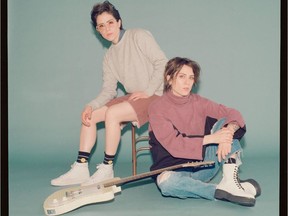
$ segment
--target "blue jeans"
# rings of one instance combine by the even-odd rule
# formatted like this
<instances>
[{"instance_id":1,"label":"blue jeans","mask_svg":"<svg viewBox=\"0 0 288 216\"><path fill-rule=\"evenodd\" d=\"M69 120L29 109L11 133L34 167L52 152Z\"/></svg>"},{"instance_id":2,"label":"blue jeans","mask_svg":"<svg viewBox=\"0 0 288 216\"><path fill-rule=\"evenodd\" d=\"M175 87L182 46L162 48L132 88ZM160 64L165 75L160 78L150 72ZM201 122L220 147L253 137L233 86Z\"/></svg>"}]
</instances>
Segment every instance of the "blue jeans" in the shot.
<instances>
[{"instance_id":1,"label":"blue jeans","mask_svg":"<svg viewBox=\"0 0 288 216\"><path fill-rule=\"evenodd\" d=\"M194 170L192 169L188 171L168 171L167 174L168 178L157 184L161 192L165 196L169 196L181 198L202 198L210 200L214 200L214 196L216 188L216 185L208 182L216 175L224 163L224 161L218 163L218 158L216 154L218 146L219 145L214 144L210 145L207 145L205 153L204 161L215 161L215 166L211 167ZM242 150L239 140L234 139L231 147L231 151L227 158L233 154L243 151ZM221 129L226 119L221 119L216 122L211 131L213 133L218 130ZM236 160L239 166L241 164L240 157Z\"/></svg>"}]
</instances>

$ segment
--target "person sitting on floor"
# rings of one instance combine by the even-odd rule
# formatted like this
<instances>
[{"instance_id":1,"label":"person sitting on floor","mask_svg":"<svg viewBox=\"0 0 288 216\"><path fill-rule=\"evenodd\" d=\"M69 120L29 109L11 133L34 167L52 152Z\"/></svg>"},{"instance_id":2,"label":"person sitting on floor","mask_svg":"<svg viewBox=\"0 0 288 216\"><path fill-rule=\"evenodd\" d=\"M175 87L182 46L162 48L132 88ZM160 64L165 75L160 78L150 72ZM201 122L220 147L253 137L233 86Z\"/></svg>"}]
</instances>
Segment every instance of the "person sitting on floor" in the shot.
<instances>
[{"instance_id":1,"label":"person sitting on floor","mask_svg":"<svg viewBox=\"0 0 288 216\"><path fill-rule=\"evenodd\" d=\"M249 179L241 182L238 177L238 167L241 165L240 154L242 150L239 140L244 136L246 129L244 120L240 112L235 109L226 107L226 106L212 101L197 94L191 93L192 87L197 83L200 73L200 67L197 62L186 58L175 57L169 61L166 65L164 77L164 94L152 102L148 110L149 118L149 133L153 164L150 169L154 170L167 167L178 164L196 161L215 161L215 165L211 167L201 168L188 168L172 171L167 171L163 172L156 177L156 183L163 195L181 198L202 198L210 200L224 200L245 206L255 206L255 198L261 194L261 189L258 183L253 179ZM220 169L223 168L223 177L219 184L214 184L210 182Z\"/></svg>"}]
</instances>

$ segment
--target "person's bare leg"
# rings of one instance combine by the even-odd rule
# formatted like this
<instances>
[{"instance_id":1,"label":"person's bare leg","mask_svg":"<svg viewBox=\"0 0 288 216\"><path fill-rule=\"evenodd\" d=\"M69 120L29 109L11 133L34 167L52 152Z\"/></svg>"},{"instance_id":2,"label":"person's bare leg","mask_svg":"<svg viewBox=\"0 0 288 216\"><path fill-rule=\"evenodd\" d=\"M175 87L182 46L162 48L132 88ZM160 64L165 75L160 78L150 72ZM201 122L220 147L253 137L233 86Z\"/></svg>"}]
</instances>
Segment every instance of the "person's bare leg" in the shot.
<instances>
[{"instance_id":1,"label":"person's bare leg","mask_svg":"<svg viewBox=\"0 0 288 216\"><path fill-rule=\"evenodd\" d=\"M81 152L81 157L83 153L87 154L86 153L90 155L90 152L94 145L96 140L97 128L96 124L99 122L104 121L107 108L106 106L105 106L101 108L93 111L91 116L91 120L89 121L90 125L89 127L82 124L80 135L79 155ZM69 171L62 175L57 178L51 180L51 184L55 186L66 186L76 184L80 184L87 181L90 177L90 175L87 162L83 162L79 163L78 162L74 162L74 163ZM87 156L89 159L89 155L84 155Z\"/></svg>"},{"instance_id":2,"label":"person's bare leg","mask_svg":"<svg viewBox=\"0 0 288 216\"><path fill-rule=\"evenodd\" d=\"M89 127L82 124L80 132L80 140L79 151L87 152L91 152L91 150L93 147L95 143L97 135L97 123L104 121L105 117L105 114L108 108L106 106L102 106L104 107L97 109L92 112L92 114Z\"/></svg>"},{"instance_id":3,"label":"person's bare leg","mask_svg":"<svg viewBox=\"0 0 288 216\"><path fill-rule=\"evenodd\" d=\"M137 117L136 113L132 107L128 102L122 102L124 103L117 104L109 108L106 113L105 125L106 131L105 152L109 155L115 155L120 141L121 135L121 123L124 122L136 121Z\"/></svg>"},{"instance_id":4,"label":"person's bare leg","mask_svg":"<svg viewBox=\"0 0 288 216\"><path fill-rule=\"evenodd\" d=\"M106 132L105 153L105 157L108 155L114 157L117 151L118 146L120 141L121 133L121 122L136 121L137 117L135 112L131 105L127 101L119 104L114 105L108 108L106 112L105 125ZM87 182L82 183L82 185L89 185L94 184L110 179L114 178L113 163L113 158L109 164L103 163L97 166L97 170L90 178Z\"/></svg>"}]
</instances>

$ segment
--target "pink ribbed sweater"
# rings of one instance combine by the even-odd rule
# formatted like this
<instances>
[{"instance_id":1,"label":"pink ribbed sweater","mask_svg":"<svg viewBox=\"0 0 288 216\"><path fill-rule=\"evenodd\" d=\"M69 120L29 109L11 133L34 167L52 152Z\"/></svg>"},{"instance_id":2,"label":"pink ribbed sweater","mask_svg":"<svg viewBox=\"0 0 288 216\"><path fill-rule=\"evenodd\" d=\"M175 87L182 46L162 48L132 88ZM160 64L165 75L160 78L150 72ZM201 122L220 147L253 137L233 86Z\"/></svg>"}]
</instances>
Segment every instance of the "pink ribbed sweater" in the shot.
<instances>
[{"instance_id":1,"label":"pink ribbed sweater","mask_svg":"<svg viewBox=\"0 0 288 216\"><path fill-rule=\"evenodd\" d=\"M203 137L195 137L191 138L186 136L179 135L179 133L189 135L204 135L206 118L209 117L217 119L226 118L226 124L233 121L236 121L240 127L244 127L245 123L239 111L214 102L201 96L196 94L192 94L186 97L179 97L170 92L168 92L153 102L149 109L149 121L150 123L149 130L153 132L156 138L161 144L173 157L180 158L202 160Z\"/></svg>"}]
</instances>

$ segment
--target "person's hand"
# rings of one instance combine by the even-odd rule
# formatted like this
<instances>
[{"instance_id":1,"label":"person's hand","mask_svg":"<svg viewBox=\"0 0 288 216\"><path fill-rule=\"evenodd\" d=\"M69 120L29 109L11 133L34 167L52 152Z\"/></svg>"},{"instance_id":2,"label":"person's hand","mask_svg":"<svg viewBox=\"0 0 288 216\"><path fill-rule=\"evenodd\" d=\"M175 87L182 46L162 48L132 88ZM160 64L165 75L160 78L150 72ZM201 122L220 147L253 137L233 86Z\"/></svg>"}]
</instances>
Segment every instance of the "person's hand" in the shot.
<instances>
[{"instance_id":1,"label":"person's hand","mask_svg":"<svg viewBox=\"0 0 288 216\"><path fill-rule=\"evenodd\" d=\"M238 122L230 122L227 126L227 128L233 131L234 132L235 132L241 127L236 123Z\"/></svg>"},{"instance_id":2,"label":"person's hand","mask_svg":"<svg viewBox=\"0 0 288 216\"><path fill-rule=\"evenodd\" d=\"M149 96L144 92L134 92L136 93L132 93L129 98L128 100L132 100L135 101L142 98L148 98Z\"/></svg>"},{"instance_id":3,"label":"person's hand","mask_svg":"<svg viewBox=\"0 0 288 216\"><path fill-rule=\"evenodd\" d=\"M226 159L227 155L231 152L231 143L227 142L223 143L219 143L218 146L217 155L218 157L218 161L221 162L221 161Z\"/></svg>"},{"instance_id":4,"label":"person's hand","mask_svg":"<svg viewBox=\"0 0 288 216\"><path fill-rule=\"evenodd\" d=\"M88 107L85 107L81 115L81 118L82 124L88 127L90 127L90 122L92 114L92 107L90 106L86 106Z\"/></svg>"},{"instance_id":5,"label":"person's hand","mask_svg":"<svg viewBox=\"0 0 288 216\"><path fill-rule=\"evenodd\" d=\"M210 138L212 142L210 143L224 143L228 142L232 143L234 133L233 130L232 130L228 128L225 127L221 129L210 135L212 137Z\"/></svg>"},{"instance_id":6,"label":"person's hand","mask_svg":"<svg viewBox=\"0 0 288 216\"><path fill-rule=\"evenodd\" d=\"M211 135L214 141L212 142L214 143L218 143L218 151L217 149L218 161L220 162L225 159L226 159L226 157L231 151L231 145L233 141L233 138L234 132L232 129L228 128L222 128L222 129L218 131Z\"/></svg>"}]
</instances>

